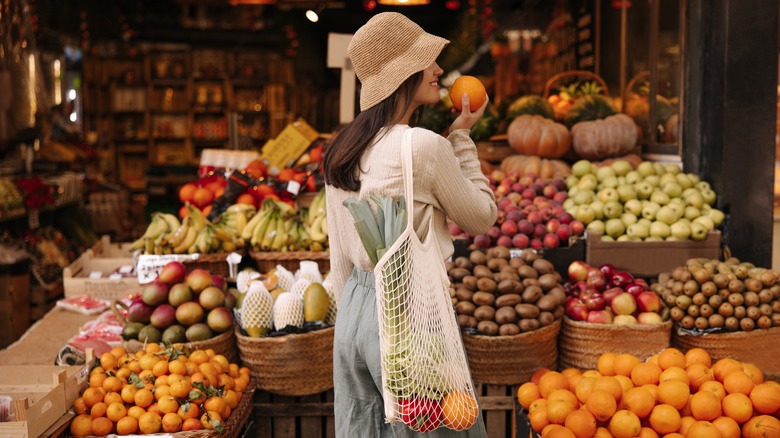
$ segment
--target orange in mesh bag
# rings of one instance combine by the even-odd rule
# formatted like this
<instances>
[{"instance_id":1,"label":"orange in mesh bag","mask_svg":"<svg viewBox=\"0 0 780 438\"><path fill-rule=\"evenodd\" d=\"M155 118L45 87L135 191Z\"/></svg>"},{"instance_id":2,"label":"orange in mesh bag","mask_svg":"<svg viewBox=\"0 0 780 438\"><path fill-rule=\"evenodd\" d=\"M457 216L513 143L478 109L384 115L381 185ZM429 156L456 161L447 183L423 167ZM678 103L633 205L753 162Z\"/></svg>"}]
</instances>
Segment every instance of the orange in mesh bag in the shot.
<instances>
[{"instance_id":1,"label":"orange in mesh bag","mask_svg":"<svg viewBox=\"0 0 780 438\"><path fill-rule=\"evenodd\" d=\"M413 200L411 129L404 134L402 148L402 164L405 194L399 201L371 197L377 205L377 221L367 200L359 201L348 199L345 203L355 219L355 224L362 242L375 266L377 311L379 327L383 390L386 420L391 423L402 422L417 432L427 432L443 426L457 431L468 429L477 421L478 407L465 353L449 292L449 283L439 247L431 232L422 243L413 228L413 204L406 205L405 200Z\"/></svg>"}]
</instances>

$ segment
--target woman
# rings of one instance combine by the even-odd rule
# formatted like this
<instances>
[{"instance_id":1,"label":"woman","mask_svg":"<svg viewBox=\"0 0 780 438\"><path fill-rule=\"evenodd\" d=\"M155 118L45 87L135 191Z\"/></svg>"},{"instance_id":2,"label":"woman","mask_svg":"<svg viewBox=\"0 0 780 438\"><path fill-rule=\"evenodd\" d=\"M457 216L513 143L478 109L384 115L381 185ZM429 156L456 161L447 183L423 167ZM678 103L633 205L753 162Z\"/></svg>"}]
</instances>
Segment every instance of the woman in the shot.
<instances>
[{"instance_id":1,"label":"woman","mask_svg":"<svg viewBox=\"0 0 780 438\"><path fill-rule=\"evenodd\" d=\"M417 435L404 424L385 424L373 267L361 243L349 212L341 203L350 196L361 200L369 195L397 198L404 193L401 165L401 138L419 116L422 105L439 102L438 79L443 73L435 61L448 41L430 34L399 13L382 13L375 16L356 32L349 45L348 54L361 84L360 111L353 122L344 127L324 154L331 265L330 280L335 290L342 291L334 343L334 373L336 433L338 437L396 437ZM446 222L447 216L467 231L475 234L484 232L496 221L497 207L486 177L481 173L474 142L469 137L469 130L481 117L487 104L471 113L466 95L463 100L463 111L452 124L448 139L425 129L415 128L412 137L413 148L414 212L415 230L421 238L433 232L445 258L453 254L453 246ZM425 436L485 436L484 423L480 420L467 431L458 432L441 427ZM433 229L428 229L430 214L434 216Z\"/></svg>"}]
</instances>

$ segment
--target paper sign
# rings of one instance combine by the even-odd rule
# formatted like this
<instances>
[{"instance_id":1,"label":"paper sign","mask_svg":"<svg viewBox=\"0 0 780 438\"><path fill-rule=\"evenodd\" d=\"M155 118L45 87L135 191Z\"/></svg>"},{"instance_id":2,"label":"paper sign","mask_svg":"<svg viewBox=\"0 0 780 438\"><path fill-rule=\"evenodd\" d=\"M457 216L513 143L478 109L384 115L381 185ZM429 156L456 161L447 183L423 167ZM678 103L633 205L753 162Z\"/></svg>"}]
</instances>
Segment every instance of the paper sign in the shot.
<instances>
[{"instance_id":1,"label":"paper sign","mask_svg":"<svg viewBox=\"0 0 780 438\"><path fill-rule=\"evenodd\" d=\"M276 138L267 142L263 147L261 153L261 158L268 161L271 173L277 172L287 167L292 164L307 150L309 146L320 134L300 117L295 122L288 124Z\"/></svg>"},{"instance_id":2,"label":"paper sign","mask_svg":"<svg viewBox=\"0 0 780 438\"><path fill-rule=\"evenodd\" d=\"M298 194L299 190L300 190L301 184L296 181L292 180L287 183L287 185L286 190L292 195L294 196Z\"/></svg>"},{"instance_id":3,"label":"paper sign","mask_svg":"<svg viewBox=\"0 0 780 438\"><path fill-rule=\"evenodd\" d=\"M100 271L92 271L91 273L90 271L89 278L92 279L100 279L103 277L103 273Z\"/></svg>"},{"instance_id":4,"label":"paper sign","mask_svg":"<svg viewBox=\"0 0 780 438\"><path fill-rule=\"evenodd\" d=\"M522 255L523 251L530 251L536 254L540 254L538 253L540 252L535 249L530 248L522 249L514 248L509 250L510 254L510 258L520 258Z\"/></svg>"},{"instance_id":5,"label":"paper sign","mask_svg":"<svg viewBox=\"0 0 780 438\"><path fill-rule=\"evenodd\" d=\"M120 280L124 277L121 274L117 273L111 273L108 278L111 280Z\"/></svg>"},{"instance_id":6,"label":"paper sign","mask_svg":"<svg viewBox=\"0 0 780 438\"><path fill-rule=\"evenodd\" d=\"M133 268L133 266L131 265L121 265L119 269L119 273L124 274L128 274L132 272Z\"/></svg>"},{"instance_id":7,"label":"paper sign","mask_svg":"<svg viewBox=\"0 0 780 438\"><path fill-rule=\"evenodd\" d=\"M136 272L139 284L145 284L154 280L165 265L172 261L178 261L197 260L200 254L193 254L177 255L172 254L170 255L139 255L136 270Z\"/></svg>"}]
</instances>

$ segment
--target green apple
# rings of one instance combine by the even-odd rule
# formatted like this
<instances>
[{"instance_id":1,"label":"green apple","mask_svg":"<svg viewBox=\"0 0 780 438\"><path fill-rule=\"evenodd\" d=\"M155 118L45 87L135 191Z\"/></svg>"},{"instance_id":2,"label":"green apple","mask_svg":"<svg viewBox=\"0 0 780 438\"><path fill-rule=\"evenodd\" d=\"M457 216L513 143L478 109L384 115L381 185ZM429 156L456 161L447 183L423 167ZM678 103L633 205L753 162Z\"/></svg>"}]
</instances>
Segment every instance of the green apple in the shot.
<instances>
[{"instance_id":1,"label":"green apple","mask_svg":"<svg viewBox=\"0 0 780 438\"><path fill-rule=\"evenodd\" d=\"M610 236L606 235L602 235L601 237L601 241L608 242L612 242L616 240Z\"/></svg>"},{"instance_id":2,"label":"green apple","mask_svg":"<svg viewBox=\"0 0 780 438\"><path fill-rule=\"evenodd\" d=\"M665 239L671 235L671 229L669 225L663 222L659 221L654 221L650 228L650 235L658 238Z\"/></svg>"},{"instance_id":3,"label":"green apple","mask_svg":"<svg viewBox=\"0 0 780 438\"><path fill-rule=\"evenodd\" d=\"M683 188L675 181L671 181L666 183L662 185L662 191L672 198L679 197L682 195Z\"/></svg>"},{"instance_id":4,"label":"green apple","mask_svg":"<svg viewBox=\"0 0 780 438\"><path fill-rule=\"evenodd\" d=\"M642 211L642 202L637 199L632 199L625 202L624 207L624 211L629 212L636 216L640 216Z\"/></svg>"},{"instance_id":5,"label":"green apple","mask_svg":"<svg viewBox=\"0 0 780 438\"><path fill-rule=\"evenodd\" d=\"M594 211L590 205L578 205L574 215L575 219L579 220L584 224L588 224L594 220L596 215Z\"/></svg>"},{"instance_id":6,"label":"green apple","mask_svg":"<svg viewBox=\"0 0 780 438\"><path fill-rule=\"evenodd\" d=\"M705 190L706 189L711 189L711 188L710 184L706 181L700 181L695 184L695 187L701 191Z\"/></svg>"},{"instance_id":7,"label":"green apple","mask_svg":"<svg viewBox=\"0 0 780 438\"><path fill-rule=\"evenodd\" d=\"M643 240L646 242L660 242L665 240L663 239L658 237L652 236L650 236Z\"/></svg>"},{"instance_id":8,"label":"green apple","mask_svg":"<svg viewBox=\"0 0 780 438\"><path fill-rule=\"evenodd\" d=\"M623 211L623 207L621 203L617 201L609 201L604 204L603 209L603 213L606 218L610 219L619 218Z\"/></svg>"},{"instance_id":9,"label":"green apple","mask_svg":"<svg viewBox=\"0 0 780 438\"><path fill-rule=\"evenodd\" d=\"M594 191L582 189L576 192L571 199L574 199L575 204L580 205L590 204L594 199L595 196L593 192Z\"/></svg>"},{"instance_id":10,"label":"green apple","mask_svg":"<svg viewBox=\"0 0 780 438\"><path fill-rule=\"evenodd\" d=\"M663 187L666 184L670 182L677 182L676 179L675 175L667 173L663 175L662 174L659 180L659 186Z\"/></svg>"},{"instance_id":11,"label":"green apple","mask_svg":"<svg viewBox=\"0 0 780 438\"><path fill-rule=\"evenodd\" d=\"M618 186L625 185L627 184L624 176L617 176Z\"/></svg>"},{"instance_id":12,"label":"green apple","mask_svg":"<svg viewBox=\"0 0 780 438\"><path fill-rule=\"evenodd\" d=\"M599 181L603 181L607 178L610 177L616 177L617 175L613 168L609 166L602 166L604 167L599 167L596 173L596 176Z\"/></svg>"},{"instance_id":13,"label":"green apple","mask_svg":"<svg viewBox=\"0 0 780 438\"><path fill-rule=\"evenodd\" d=\"M683 221L678 221L673 223L670 228L671 232L671 236L681 240L685 240L689 239L691 232L690 226L687 222Z\"/></svg>"},{"instance_id":14,"label":"green apple","mask_svg":"<svg viewBox=\"0 0 780 438\"><path fill-rule=\"evenodd\" d=\"M652 221L656 219L656 215L660 208L660 205L651 201L643 205L642 212L642 217Z\"/></svg>"},{"instance_id":15,"label":"green apple","mask_svg":"<svg viewBox=\"0 0 780 438\"><path fill-rule=\"evenodd\" d=\"M620 197L616 188L604 188L598 192L597 196L600 201L604 203L612 201L619 201Z\"/></svg>"},{"instance_id":16,"label":"green apple","mask_svg":"<svg viewBox=\"0 0 780 438\"><path fill-rule=\"evenodd\" d=\"M638 220L637 216L629 212L624 212L620 217L626 227L636 223Z\"/></svg>"},{"instance_id":17,"label":"green apple","mask_svg":"<svg viewBox=\"0 0 780 438\"><path fill-rule=\"evenodd\" d=\"M649 227L648 227L641 223L637 222L637 223L627 226L627 235L640 239L646 239L649 235Z\"/></svg>"},{"instance_id":18,"label":"green apple","mask_svg":"<svg viewBox=\"0 0 780 438\"><path fill-rule=\"evenodd\" d=\"M626 228L622 221L617 218L606 220L605 227L606 234L614 238L616 238L621 235L625 234Z\"/></svg>"},{"instance_id":19,"label":"green apple","mask_svg":"<svg viewBox=\"0 0 780 438\"><path fill-rule=\"evenodd\" d=\"M651 175L655 175L656 173L655 167L654 167L652 162L646 161L642 161L638 166L636 170L639 174L646 178L646 177Z\"/></svg>"},{"instance_id":20,"label":"green apple","mask_svg":"<svg viewBox=\"0 0 780 438\"><path fill-rule=\"evenodd\" d=\"M590 206L593 211L595 215L595 219L599 219L599 220L604 218L604 205L601 201L595 200L594 201L590 203Z\"/></svg>"},{"instance_id":21,"label":"green apple","mask_svg":"<svg viewBox=\"0 0 780 438\"><path fill-rule=\"evenodd\" d=\"M576 187L580 189L584 189L588 190L595 191L598 185L598 182L595 175L591 174L588 174L581 177L577 183Z\"/></svg>"},{"instance_id":22,"label":"green apple","mask_svg":"<svg viewBox=\"0 0 780 438\"><path fill-rule=\"evenodd\" d=\"M660 205L665 205L669 203L671 198L665 193L659 189L655 189L651 195L650 201Z\"/></svg>"},{"instance_id":23,"label":"green apple","mask_svg":"<svg viewBox=\"0 0 780 438\"><path fill-rule=\"evenodd\" d=\"M698 191L690 193L687 197L684 198L687 204L687 205L695 207L701 210L705 203L703 196Z\"/></svg>"},{"instance_id":24,"label":"green apple","mask_svg":"<svg viewBox=\"0 0 780 438\"><path fill-rule=\"evenodd\" d=\"M663 206L657 211L656 216L656 220L670 225L676 222L678 218L677 214L674 210L667 206Z\"/></svg>"},{"instance_id":25,"label":"green apple","mask_svg":"<svg viewBox=\"0 0 780 438\"><path fill-rule=\"evenodd\" d=\"M702 215L701 210L693 206L689 206L691 205L685 207L684 214L684 218L689 219L687 220L691 221L700 216Z\"/></svg>"},{"instance_id":26,"label":"green apple","mask_svg":"<svg viewBox=\"0 0 780 438\"><path fill-rule=\"evenodd\" d=\"M643 176L636 170L632 170L625 175L625 179L627 184L635 184L643 180Z\"/></svg>"},{"instance_id":27,"label":"green apple","mask_svg":"<svg viewBox=\"0 0 780 438\"><path fill-rule=\"evenodd\" d=\"M642 181L635 185L635 190L638 199L649 199L652 194L654 187L650 183L646 181Z\"/></svg>"},{"instance_id":28,"label":"green apple","mask_svg":"<svg viewBox=\"0 0 780 438\"><path fill-rule=\"evenodd\" d=\"M624 176L634 169L631 164L627 160L619 159L614 161L611 165L616 175L620 176Z\"/></svg>"},{"instance_id":29,"label":"green apple","mask_svg":"<svg viewBox=\"0 0 780 438\"><path fill-rule=\"evenodd\" d=\"M624 184L626 185L621 185L617 187L617 191L619 196L620 201L624 203L630 200L635 200L637 197L637 195L633 185Z\"/></svg>"},{"instance_id":30,"label":"green apple","mask_svg":"<svg viewBox=\"0 0 780 438\"><path fill-rule=\"evenodd\" d=\"M677 219L682 218L684 215L685 204L677 198L673 198L672 202L671 202L665 206L671 209L675 214Z\"/></svg>"},{"instance_id":31,"label":"green apple","mask_svg":"<svg viewBox=\"0 0 780 438\"><path fill-rule=\"evenodd\" d=\"M725 214L722 211L715 208L712 208L708 210L707 215L713 222L715 226L716 227L720 226L723 222L725 218Z\"/></svg>"},{"instance_id":32,"label":"green apple","mask_svg":"<svg viewBox=\"0 0 780 438\"><path fill-rule=\"evenodd\" d=\"M694 186L699 182L701 181L700 177L696 174L692 173L688 173L687 175L691 181L694 185Z\"/></svg>"},{"instance_id":33,"label":"green apple","mask_svg":"<svg viewBox=\"0 0 780 438\"><path fill-rule=\"evenodd\" d=\"M572 174L576 177L581 177L585 175L590 174L592 170L592 163L587 160L580 160L572 165Z\"/></svg>"},{"instance_id":34,"label":"green apple","mask_svg":"<svg viewBox=\"0 0 780 438\"><path fill-rule=\"evenodd\" d=\"M621 242L631 241L634 240L633 238L625 234L621 235L616 238L616 241Z\"/></svg>"},{"instance_id":35,"label":"green apple","mask_svg":"<svg viewBox=\"0 0 780 438\"><path fill-rule=\"evenodd\" d=\"M716 193L712 190L710 189L700 190L701 195L703 198L705 203L711 206L715 204L716 200Z\"/></svg>"},{"instance_id":36,"label":"green apple","mask_svg":"<svg viewBox=\"0 0 780 438\"><path fill-rule=\"evenodd\" d=\"M575 208L576 208L576 204L572 198L568 198L563 202L562 206L565 210L571 214L571 210Z\"/></svg>"},{"instance_id":37,"label":"green apple","mask_svg":"<svg viewBox=\"0 0 780 438\"><path fill-rule=\"evenodd\" d=\"M597 233L603 235L605 235L605 229L606 227L604 222L600 220L594 220L587 225L586 229L589 231Z\"/></svg>"},{"instance_id":38,"label":"green apple","mask_svg":"<svg viewBox=\"0 0 780 438\"><path fill-rule=\"evenodd\" d=\"M643 180L649 183L654 187L658 187L660 184L660 176L656 175L650 175L648 176Z\"/></svg>"},{"instance_id":39,"label":"green apple","mask_svg":"<svg viewBox=\"0 0 780 438\"><path fill-rule=\"evenodd\" d=\"M688 175L683 173L679 173L675 175L677 182L683 189L687 189L693 187L694 184Z\"/></svg>"},{"instance_id":40,"label":"green apple","mask_svg":"<svg viewBox=\"0 0 780 438\"><path fill-rule=\"evenodd\" d=\"M667 163L664 167L667 173L676 175L677 174L681 173L681 169L680 168L677 164L673 163Z\"/></svg>"},{"instance_id":41,"label":"green apple","mask_svg":"<svg viewBox=\"0 0 780 438\"><path fill-rule=\"evenodd\" d=\"M664 164L658 162L654 162L653 165L655 169L657 175L661 176L667 173L666 169L664 165Z\"/></svg>"},{"instance_id":42,"label":"green apple","mask_svg":"<svg viewBox=\"0 0 780 438\"><path fill-rule=\"evenodd\" d=\"M652 224L652 220L642 217L641 216L637 222L637 223L647 228L649 233L649 229Z\"/></svg>"},{"instance_id":43,"label":"green apple","mask_svg":"<svg viewBox=\"0 0 780 438\"><path fill-rule=\"evenodd\" d=\"M704 240L707 238L708 232L707 228L699 222L692 222L690 226L691 232L691 239L698 241Z\"/></svg>"},{"instance_id":44,"label":"green apple","mask_svg":"<svg viewBox=\"0 0 780 438\"><path fill-rule=\"evenodd\" d=\"M614 188L618 186L619 185L619 181L617 177L613 176L609 176L600 182L599 187L602 188Z\"/></svg>"},{"instance_id":45,"label":"green apple","mask_svg":"<svg viewBox=\"0 0 780 438\"><path fill-rule=\"evenodd\" d=\"M699 223L701 224L709 231L713 230L715 227L714 221L708 216L699 216L699 217L693 220L692 219L692 224L695 223Z\"/></svg>"},{"instance_id":46,"label":"green apple","mask_svg":"<svg viewBox=\"0 0 780 438\"><path fill-rule=\"evenodd\" d=\"M690 188L684 189L681 196L684 199L694 193L699 193L698 189L694 188L696 187L692 187Z\"/></svg>"},{"instance_id":47,"label":"green apple","mask_svg":"<svg viewBox=\"0 0 780 438\"><path fill-rule=\"evenodd\" d=\"M569 175L566 179L565 182L568 189L571 189L576 186L579 180L579 177L573 175Z\"/></svg>"}]
</instances>

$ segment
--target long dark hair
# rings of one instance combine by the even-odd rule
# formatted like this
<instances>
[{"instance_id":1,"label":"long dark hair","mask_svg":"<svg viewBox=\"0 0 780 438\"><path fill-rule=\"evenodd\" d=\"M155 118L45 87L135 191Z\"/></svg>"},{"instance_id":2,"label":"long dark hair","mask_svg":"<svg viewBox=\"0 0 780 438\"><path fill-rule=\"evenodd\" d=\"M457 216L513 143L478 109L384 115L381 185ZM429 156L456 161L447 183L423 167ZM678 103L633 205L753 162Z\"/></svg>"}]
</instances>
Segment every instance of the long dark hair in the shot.
<instances>
[{"instance_id":1,"label":"long dark hair","mask_svg":"<svg viewBox=\"0 0 780 438\"><path fill-rule=\"evenodd\" d=\"M415 93L422 79L422 72L417 72L401 84L397 90L387 98L369 109L360 112L351 123L345 126L325 149L323 155L323 167L326 184L349 191L358 191L360 187L360 181L358 171L362 154L373 141L378 132L384 127L397 123L411 104ZM410 121L410 125L415 125L421 117L422 107L418 107L414 112ZM403 111L397 111L403 105Z\"/></svg>"}]
</instances>

